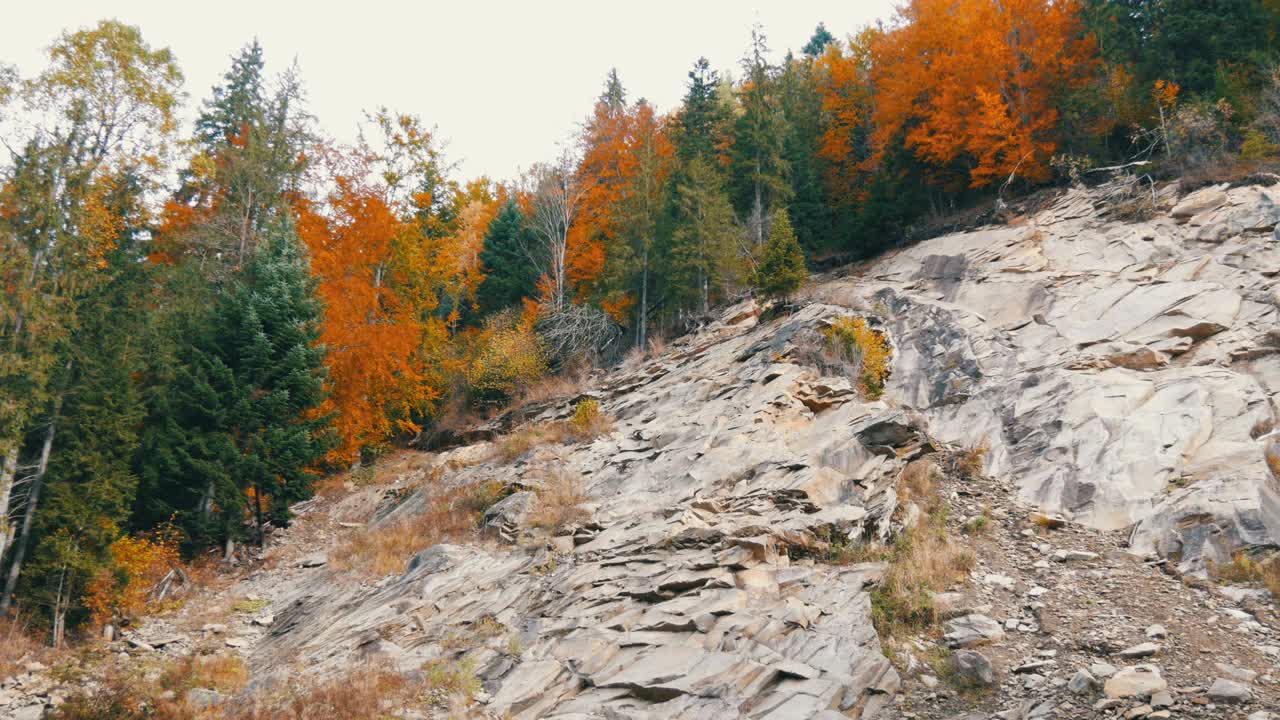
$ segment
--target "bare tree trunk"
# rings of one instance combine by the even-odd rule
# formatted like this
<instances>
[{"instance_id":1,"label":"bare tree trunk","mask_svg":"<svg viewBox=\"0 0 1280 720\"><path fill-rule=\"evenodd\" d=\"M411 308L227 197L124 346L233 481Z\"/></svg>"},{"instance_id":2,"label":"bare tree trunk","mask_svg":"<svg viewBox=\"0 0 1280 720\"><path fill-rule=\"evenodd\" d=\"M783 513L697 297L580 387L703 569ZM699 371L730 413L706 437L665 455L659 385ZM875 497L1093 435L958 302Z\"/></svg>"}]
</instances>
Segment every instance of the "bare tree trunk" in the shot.
<instances>
[{"instance_id":1,"label":"bare tree trunk","mask_svg":"<svg viewBox=\"0 0 1280 720\"><path fill-rule=\"evenodd\" d=\"M31 488L28 496L20 535L15 546L13 558L9 568L3 592L0 596L0 611L6 610L10 607L13 595L29 543L43 483L54 440L57 422L63 399L61 393L55 400L52 415L45 436L36 472L31 481Z\"/></svg>"},{"instance_id":2,"label":"bare tree trunk","mask_svg":"<svg viewBox=\"0 0 1280 720\"><path fill-rule=\"evenodd\" d=\"M0 560L3 560L12 532L9 516L10 503L16 474L19 448L16 441L14 446L5 456L2 467L0 467Z\"/></svg>"},{"instance_id":3,"label":"bare tree trunk","mask_svg":"<svg viewBox=\"0 0 1280 720\"><path fill-rule=\"evenodd\" d=\"M62 647L65 635L65 621L70 599L70 592L67 586L67 570L65 564L60 572L59 583L53 610L53 620L51 638L51 646L58 650Z\"/></svg>"},{"instance_id":4,"label":"bare tree trunk","mask_svg":"<svg viewBox=\"0 0 1280 720\"><path fill-rule=\"evenodd\" d=\"M264 544L264 529L263 514L260 489L255 484L254 489L254 494L256 530L256 543L259 548L262 548Z\"/></svg>"},{"instance_id":5,"label":"bare tree trunk","mask_svg":"<svg viewBox=\"0 0 1280 720\"><path fill-rule=\"evenodd\" d=\"M642 267L642 274L640 298L638 333L639 346L643 352L644 348L645 350L647 337L647 312L648 308L647 297L649 251L646 246L643 254Z\"/></svg>"}]
</instances>

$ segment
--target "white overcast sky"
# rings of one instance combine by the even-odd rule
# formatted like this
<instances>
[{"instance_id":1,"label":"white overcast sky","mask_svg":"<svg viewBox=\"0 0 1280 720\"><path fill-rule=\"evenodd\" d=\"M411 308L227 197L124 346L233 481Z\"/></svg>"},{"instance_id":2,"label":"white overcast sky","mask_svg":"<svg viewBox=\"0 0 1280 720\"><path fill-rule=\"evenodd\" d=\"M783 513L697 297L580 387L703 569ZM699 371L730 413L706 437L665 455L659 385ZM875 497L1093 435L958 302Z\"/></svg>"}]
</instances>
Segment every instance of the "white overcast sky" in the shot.
<instances>
[{"instance_id":1,"label":"white overcast sky","mask_svg":"<svg viewBox=\"0 0 1280 720\"><path fill-rule=\"evenodd\" d=\"M321 130L343 142L354 141L363 111L382 106L419 115L448 142L447 157L459 164L458 177L510 178L533 162L553 158L557 146L587 115L609 68L616 67L631 99L644 96L666 112L683 96L687 72L697 56L706 55L716 69L736 71L753 23L761 22L776 57L805 43L819 20L839 39L892 12L893 0L643 0L633 3L542 1L515 2L346 0L341 3L228 0L210 5L142 0L36 0L8 10L0 27L0 62L18 65L25 75L42 69L47 47L61 30L91 25L108 16L139 26L152 47L170 46L185 73L188 118L229 65L231 55L255 36L262 42L270 75L296 58Z\"/></svg>"}]
</instances>

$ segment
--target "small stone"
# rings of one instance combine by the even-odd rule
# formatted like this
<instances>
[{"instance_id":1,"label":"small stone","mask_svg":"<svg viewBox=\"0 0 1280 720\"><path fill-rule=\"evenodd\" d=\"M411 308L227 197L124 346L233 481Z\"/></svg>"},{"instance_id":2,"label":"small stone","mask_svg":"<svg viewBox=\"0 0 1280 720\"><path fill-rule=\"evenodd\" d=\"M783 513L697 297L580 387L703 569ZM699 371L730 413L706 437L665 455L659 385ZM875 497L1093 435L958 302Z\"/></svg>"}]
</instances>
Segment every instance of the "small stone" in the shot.
<instances>
[{"instance_id":1,"label":"small stone","mask_svg":"<svg viewBox=\"0 0 1280 720\"><path fill-rule=\"evenodd\" d=\"M1174 702L1172 695L1167 691L1160 691L1151 696L1150 704L1155 708L1160 708L1171 707Z\"/></svg>"},{"instance_id":2,"label":"small stone","mask_svg":"<svg viewBox=\"0 0 1280 720\"><path fill-rule=\"evenodd\" d=\"M224 699L221 693L211 689L196 687L198 688L192 688L185 693L184 698L186 702L194 707L202 709L212 708L221 704Z\"/></svg>"},{"instance_id":3,"label":"small stone","mask_svg":"<svg viewBox=\"0 0 1280 720\"><path fill-rule=\"evenodd\" d=\"M1233 704L1248 702L1253 697L1250 688L1243 684L1222 678L1216 678L1206 693L1209 700L1216 703Z\"/></svg>"},{"instance_id":4,"label":"small stone","mask_svg":"<svg viewBox=\"0 0 1280 720\"><path fill-rule=\"evenodd\" d=\"M1133 659L1148 657L1156 654L1161 649L1158 644L1148 642L1133 646L1120 651L1117 655L1122 658Z\"/></svg>"},{"instance_id":5,"label":"small stone","mask_svg":"<svg viewBox=\"0 0 1280 720\"><path fill-rule=\"evenodd\" d=\"M1013 673L1017 674L1038 673L1042 670L1056 665L1056 662L1052 660L1034 660L1025 663L1013 669Z\"/></svg>"},{"instance_id":6,"label":"small stone","mask_svg":"<svg viewBox=\"0 0 1280 720\"><path fill-rule=\"evenodd\" d=\"M1146 628L1145 633L1148 638L1155 639L1162 639L1168 636L1168 630L1162 625L1158 624L1153 624Z\"/></svg>"},{"instance_id":7,"label":"small stone","mask_svg":"<svg viewBox=\"0 0 1280 720\"><path fill-rule=\"evenodd\" d=\"M949 632L943 637L951 648L962 648L987 642L1001 638L1006 634L998 623L985 615L971 614L948 622Z\"/></svg>"},{"instance_id":8,"label":"small stone","mask_svg":"<svg viewBox=\"0 0 1280 720\"><path fill-rule=\"evenodd\" d=\"M1098 554L1090 551L1072 550L1056 550L1052 556L1053 560L1061 563L1083 561L1091 561L1099 558Z\"/></svg>"},{"instance_id":9,"label":"small stone","mask_svg":"<svg viewBox=\"0 0 1280 720\"><path fill-rule=\"evenodd\" d=\"M982 582L987 585L991 585L1001 587L1007 589L1012 589L1016 582L1014 578L1006 575L994 573L986 574L982 579Z\"/></svg>"},{"instance_id":10,"label":"small stone","mask_svg":"<svg viewBox=\"0 0 1280 720\"><path fill-rule=\"evenodd\" d=\"M1166 720L1172 717L1171 711L1166 710L1157 710L1147 715L1147 720Z\"/></svg>"},{"instance_id":11,"label":"small stone","mask_svg":"<svg viewBox=\"0 0 1280 720\"><path fill-rule=\"evenodd\" d=\"M1095 691L1099 684L1097 679L1086 670L1082 669L1076 672L1067 683L1067 689L1071 692L1077 694L1089 694Z\"/></svg>"},{"instance_id":12,"label":"small stone","mask_svg":"<svg viewBox=\"0 0 1280 720\"><path fill-rule=\"evenodd\" d=\"M1122 700L1114 698L1102 698L1097 701L1092 706L1094 710L1103 711L1109 710L1120 706L1124 703Z\"/></svg>"},{"instance_id":13,"label":"small stone","mask_svg":"<svg viewBox=\"0 0 1280 720\"><path fill-rule=\"evenodd\" d=\"M223 634L227 631L227 627L225 624L215 623L204 624L202 628L203 632L215 634Z\"/></svg>"},{"instance_id":14,"label":"small stone","mask_svg":"<svg viewBox=\"0 0 1280 720\"><path fill-rule=\"evenodd\" d=\"M1157 692L1167 689L1168 684L1161 676L1158 668L1153 665L1143 664L1121 669L1105 682L1104 692L1111 698L1148 697Z\"/></svg>"},{"instance_id":15,"label":"small stone","mask_svg":"<svg viewBox=\"0 0 1280 720\"><path fill-rule=\"evenodd\" d=\"M1123 717L1127 720L1133 720L1137 718L1142 718L1148 716L1153 710L1152 705L1141 705L1133 708L1126 712Z\"/></svg>"},{"instance_id":16,"label":"small stone","mask_svg":"<svg viewBox=\"0 0 1280 720\"><path fill-rule=\"evenodd\" d=\"M1033 524L1048 529L1059 529L1065 526L1067 521L1062 517L1056 514L1032 511L1030 514L1030 519Z\"/></svg>"},{"instance_id":17,"label":"small stone","mask_svg":"<svg viewBox=\"0 0 1280 720\"><path fill-rule=\"evenodd\" d=\"M920 675L920 681L927 689L935 689L939 683L938 679L931 675Z\"/></svg>"},{"instance_id":18,"label":"small stone","mask_svg":"<svg viewBox=\"0 0 1280 720\"><path fill-rule=\"evenodd\" d=\"M979 652L968 650L959 650L951 655L950 661L951 667L955 674L971 685L984 686L990 686L996 684L996 678L994 670L989 660Z\"/></svg>"},{"instance_id":19,"label":"small stone","mask_svg":"<svg viewBox=\"0 0 1280 720\"><path fill-rule=\"evenodd\" d=\"M1118 671L1113 665L1103 662L1094 662L1089 667L1089 672L1096 677L1100 679L1105 679L1110 677Z\"/></svg>"},{"instance_id":20,"label":"small stone","mask_svg":"<svg viewBox=\"0 0 1280 720\"><path fill-rule=\"evenodd\" d=\"M314 568L321 567L327 564L327 558L322 554L313 554L303 558L298 562L298 566L302 568Z\"/></svg>"},{"instance_id":21,"label":"small stone","mask_svg":"<svg viewBox=\"0 0 1280 720\"><path fill-rule=\"evenodd\" d=\"M1257 677L1257 673L1250 670L1237 667L1224 663L1215 663L1215 668L1226 677L1232 680L1244 683L1252 683Z\"/></svg>"}]
</instances>

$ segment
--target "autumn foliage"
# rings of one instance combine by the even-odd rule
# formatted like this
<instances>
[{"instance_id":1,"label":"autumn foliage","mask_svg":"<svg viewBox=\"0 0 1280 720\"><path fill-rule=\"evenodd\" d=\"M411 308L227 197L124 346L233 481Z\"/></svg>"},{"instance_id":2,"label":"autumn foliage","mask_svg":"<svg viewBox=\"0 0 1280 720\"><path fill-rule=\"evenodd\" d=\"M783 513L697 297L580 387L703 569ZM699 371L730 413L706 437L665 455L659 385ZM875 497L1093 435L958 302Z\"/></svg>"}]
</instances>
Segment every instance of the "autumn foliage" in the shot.
<instances>
[{"instance_id":1,"label":"autumn foliage","mask_svg":"<svg viewBox=\"0 0 1280 720\"><path fill-rule=\"evenodd\" d=\"M411 227L399 220L377 191L348 177L335 177L336 188L322 206L300 198L295 205L298 234L310 250L312 271L319 281L317 292L325 304L321 343L328 349L327 361L331 409L336 411L334 426L341 442L329 455L332 462L354 461L363 446L380 444L396 430L417 431L415 416L439 397L440 389L429 383L422 362L422 343L434 319L423 315L437 304L434 295L409 277L422 253L415 245Z\"/></svg>"},{"instance_id":2,"label":"autumn foliage","mask_svg":"<svg viewBox=\"0 0 1280 720\"><path fill-rule=\"evenodd\" d=\"M111 565L101 570L90 582L87 588L85 604L90 613L92 625L99 627L116 622L120 618L135 618L149 609L152 589L181 563L178 534L171 528L164 528L145 536L123 536L113 542L109 549Z\"/></svg>"},{"instance_id":3,"label":"autumn foliage","mask_svg":"<svg viewBox=\"0 0 1280 720\"><path fill-rule=\"evenodd\" d=\"M874 164L898 137L947 184L981 187L1015 174L1035 182L1050 177L1049 159L1057 148L1056 132L1060 117L1057 101L1063 93L1084 83L1095 66L1096 44L1082 26L1076 2L1035 0L913 0L900 8L898 26L871 39L871 81L875 89L870 161Z\"/></svg>"}]
</instances>

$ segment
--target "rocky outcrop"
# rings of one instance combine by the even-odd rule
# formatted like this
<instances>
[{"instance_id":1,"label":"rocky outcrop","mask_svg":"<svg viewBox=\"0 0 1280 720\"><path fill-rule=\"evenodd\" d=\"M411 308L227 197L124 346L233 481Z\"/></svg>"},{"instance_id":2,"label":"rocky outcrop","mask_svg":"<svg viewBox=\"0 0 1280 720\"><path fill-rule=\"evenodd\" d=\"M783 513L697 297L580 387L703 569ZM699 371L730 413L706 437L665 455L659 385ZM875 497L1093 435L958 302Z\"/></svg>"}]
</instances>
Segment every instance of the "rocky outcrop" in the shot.
<instances>
[{"instance_id":1,"label":"rocky outcrop","mask_svg":"<svg viewBox=\"0 0 1280 720\"><path fill-rule=\"evenodd\" d=\"M436 659L466 664L483 680L490 712L518 717L750 717L755 718L874 717L898 689L898 675L882 654L870 617L869 589L884 571L881 564L830 565L818 562L833 546L887 539L898 502L894 486L905 462L934 450L914 418L884 402L860 403L847 378L825 377L795 360L796 341L845 308L815 303L772 322L758 325L755 312L727 312L725 322L676 344L669 354L626 372L592 392L615 421L614 432L593 442L536 448L507 466L472 447L439 456L444 482L455 486L501 479L516 491L489 509L482 522L496 542L485 546L437 545L409 561L405 573L369 587L349 587L320 567L300 578L277 609L270 636L254 655L256 666L276 669L286 659L321 671L343 667L355 656L380 659L407 670ZM582 479L590 520L564 529L548 542L521 528L546 473ZM382 515L379 525L419 511L430 489ZM500 629L488 639L479 628Z\"/></svg>"},{"instance_id":2,"label":"rocky outcrop","mask_svg":"<svg viewBox=\"0 0 1280 720\"><path fill-rule=\"evenodd\" d=\"M1277 545L1280 533L1274 425L1280 366L1275 198L1280 188L1216 188L1182 198L1172 210L1140 223L1107 222L1087 191L1070 191L1045 212L1002 226L935 238L813 286L807 302L763 316L751 302L729 309L718 322L676 342L661 356L610 374L608 382L588 390L616 423L610 434L590 442L538 447L508 465L493 458L483 443L440 454L434 482L453 487L498 481L507 495L484 515L482 545L436 545L408 561L403 574L356 586L324 565L294 567L276 596L270 628L251 656L261 684L282 666L336 671L357 660L388 663L409 673L436 659L472 669L483 683L485 711L517 718L872 718L891 703L900 683L870 624L870 591L885 569L874 563L841 565L824 562L836 549L889 537L914 511L900 505L896 485L906 464L945 445L984 449L985 471L1042 514L1041 528L1080 524L1104 530L1128 529L1134 555L1163 556L1184 572L1198 573L1242 548ZM837 315L865 316L892 344L892 370L882 400L866 401L850 377L826 376L811 359L815 332ZM989 686L992 669L976 661L1006 634L1046 631L1035 600L1030 615L993 619L977 608L948 611L945 640L970 660L963 671ZM587 496L582 520L547 536L528 527L543 477L576 478ZM1089 671L1072 681L1076 695L1155 681L1135 668L1115 676ZM385 507L372 527L386 526L427 507L428 486ZM1037 561L1056 572L1099 559L1097 552L1065 549ZM1020 677L1040 677L1051 662L1043 656L1018 666ZM568 416L567 401L529 417L533 422ZM1015 580L993 573L984 579L1006 590Z\"/></svg>"},{"instance_id":3,"label":"rocky outcrop","mask_svg":"<svg viewBox=\"0 0 1280 720\"><path fill-rule=\"evenodd\" d=\"M1170 212L1136 224L1105 221L1089 193L1073 190L1044 212L998 227L934 238L872 264L865 272L818 286L815 297L830 302L880 309L900 351L887 397L921 413L935 437L958 445L988 445L988 470L1013 482L1026 502L1099 528L1133 527L1134 548L1174 559L1182 571L1197 573L1241 548L1280 543L1280 494L1265 455L1280 392L1280 345L1277 341L1280 246L1275 233L1280 186L1203 189L1178 201Z\"/></svg>"}]
</instances>

